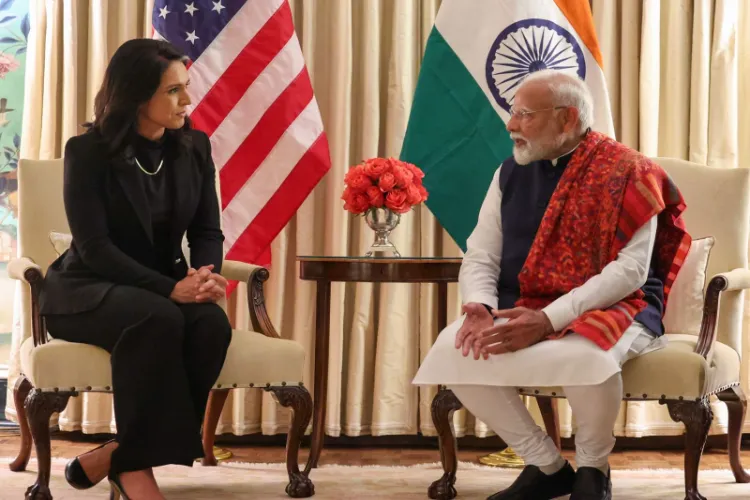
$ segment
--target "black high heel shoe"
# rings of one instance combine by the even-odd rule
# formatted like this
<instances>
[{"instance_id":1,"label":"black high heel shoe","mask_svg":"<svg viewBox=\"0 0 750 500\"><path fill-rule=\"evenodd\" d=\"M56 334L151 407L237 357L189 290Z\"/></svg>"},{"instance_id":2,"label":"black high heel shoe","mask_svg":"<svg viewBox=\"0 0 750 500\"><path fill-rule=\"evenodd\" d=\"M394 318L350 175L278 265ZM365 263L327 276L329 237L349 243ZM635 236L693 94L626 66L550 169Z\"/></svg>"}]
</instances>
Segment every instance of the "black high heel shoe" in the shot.
<instances>
[{"instance_id":1,"label":"black high heel shoe","mask_svg":"<svg viewBox=\"0 0 750 500\"><path fill-rule=\"evenodd\" d=\"M65 477L68 483L73 487L80 490L89 489L99 482L94 483L89 479L80 463L78 457L75 458L67 463L65 469ZM94 449L87 452L85 454L91 453L104 447L113 442L115 440L110 440Z\"/></svg>"},{"instance_id":2,"label":"black high heel shoe","mask_svg":"<svg viewBox=\"0 0 750 500\"><path fill-rule=\"evenodd\" d=\"M110 500L130 500L123 488L120 482L118 474L114 474L110 471L108 475L108 480L110 484Z\"/></svg>"}]
</instances>

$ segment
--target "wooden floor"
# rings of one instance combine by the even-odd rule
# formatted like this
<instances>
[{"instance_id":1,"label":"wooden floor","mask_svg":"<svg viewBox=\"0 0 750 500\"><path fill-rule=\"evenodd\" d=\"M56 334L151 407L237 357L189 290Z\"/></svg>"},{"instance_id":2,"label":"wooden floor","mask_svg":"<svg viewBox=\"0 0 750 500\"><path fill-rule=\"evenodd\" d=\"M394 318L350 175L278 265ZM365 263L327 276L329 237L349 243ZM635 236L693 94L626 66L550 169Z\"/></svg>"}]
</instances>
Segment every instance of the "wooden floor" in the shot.
<instances>
[{"instance_id":1,"label":"wooden floor","mask_svg":"<svg viewBox=\"0 0 750 500\"><path fill-rule=\"evenodd\" d=\"M437 448L369 447L326 447L321 458L321 464L358 465L408 465L437 462L439 458ZM613 469L675 468L683 468L683 453L679 450L648 450L628 449L614 452L610 460ZM234 455L230 460L255 463L280 463L284 461L284 447L279 445L265 446L224 443L219 446L230 450ZM102 440L79 434L58 434L53 435L52 446L52 457L71 458L98 445ZM726 450L718 447L705 450L701 465L701 469L729 469ZM16 433L0 432L0 457L13 457L17 452L21 440ZM488 454L493 449L465 448L459 450L459 460L478 463L478 458ZM742 456L745 467L750 469L750 448L745 447ZM575 451L571 449L564 449L564 455L573 461ZM302 449L300 461L306 460L307 449Z\"/></svg>"}]
</instances>

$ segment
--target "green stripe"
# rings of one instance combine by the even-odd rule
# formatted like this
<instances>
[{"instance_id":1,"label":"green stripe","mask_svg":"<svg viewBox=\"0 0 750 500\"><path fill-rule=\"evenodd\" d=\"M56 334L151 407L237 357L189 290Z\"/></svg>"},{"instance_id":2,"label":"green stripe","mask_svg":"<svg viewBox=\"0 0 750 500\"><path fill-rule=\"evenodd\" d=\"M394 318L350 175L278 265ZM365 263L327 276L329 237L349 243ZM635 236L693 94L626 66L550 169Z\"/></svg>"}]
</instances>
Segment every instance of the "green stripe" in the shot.
<instances>
[{"instance_id":1,"label":"green stripe","mask_svg":"<svg viewBox=\"0 0 750 500\"><path fill-rule=\"evenodd\" d=\"M418 165L425 173L424 184L429 193L427 206L462 250L466 250L466 240L476 224L479 211L495 170L512 152L512 142L503 122L478 84L435 27L429 38L419 76L400 159Z\"/></svg>"}]
</instances>

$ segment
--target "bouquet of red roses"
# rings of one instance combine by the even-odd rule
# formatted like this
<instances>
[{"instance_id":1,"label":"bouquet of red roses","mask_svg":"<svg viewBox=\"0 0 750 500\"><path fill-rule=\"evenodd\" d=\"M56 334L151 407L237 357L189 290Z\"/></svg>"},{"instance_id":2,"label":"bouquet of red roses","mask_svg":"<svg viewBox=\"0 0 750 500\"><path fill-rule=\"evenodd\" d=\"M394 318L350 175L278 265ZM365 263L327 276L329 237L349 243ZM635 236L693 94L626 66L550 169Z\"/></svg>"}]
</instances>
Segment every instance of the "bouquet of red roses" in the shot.
<instances>
[{"instance_id":1,"label":"bouquet of red roses","mask_svg":"<svg viewBox=\"0 0 750 500\"><path fill-rule=\"evenodd\" d=\"M415 165L392 158L371 158L351 168L347 173L344 179L346 186L342 196L345 203L344 209L354 214L363 214L374 208L386 208L396 213L401 214L408 212L412 207L425 201L429 195L422 184L423 172Z\"/></svg>"}]
</instances>

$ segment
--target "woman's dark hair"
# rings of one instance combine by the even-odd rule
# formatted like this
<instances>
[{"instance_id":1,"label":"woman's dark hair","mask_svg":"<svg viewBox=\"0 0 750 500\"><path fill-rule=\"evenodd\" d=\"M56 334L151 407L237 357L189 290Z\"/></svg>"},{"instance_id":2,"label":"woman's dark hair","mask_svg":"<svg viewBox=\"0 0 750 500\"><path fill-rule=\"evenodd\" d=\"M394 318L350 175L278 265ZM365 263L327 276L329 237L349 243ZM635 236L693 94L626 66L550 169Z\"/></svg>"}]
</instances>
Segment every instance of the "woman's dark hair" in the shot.
<instances>
[{"instance_id":1,"label":"woman's dark hair","mask_svg":"<svg viewBox=\"0 0 750 500\"><path fill-rule=\"evenodd\" d=\"M186 62L186 57L174 46L166 41L150 39L133 39L122 44L113 55L107 67L102 85L95 98L94 121L83 125L98 132L113 154L119 152L127 145L129 139L136 133L138 111L143 104L149 101L159 88L163 74L174 61ZM190 128L190 121L186 118L184 129Z\"/></svg>"}]
</instances>

